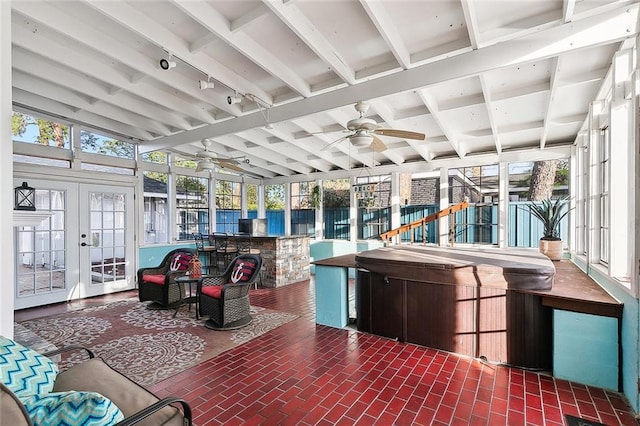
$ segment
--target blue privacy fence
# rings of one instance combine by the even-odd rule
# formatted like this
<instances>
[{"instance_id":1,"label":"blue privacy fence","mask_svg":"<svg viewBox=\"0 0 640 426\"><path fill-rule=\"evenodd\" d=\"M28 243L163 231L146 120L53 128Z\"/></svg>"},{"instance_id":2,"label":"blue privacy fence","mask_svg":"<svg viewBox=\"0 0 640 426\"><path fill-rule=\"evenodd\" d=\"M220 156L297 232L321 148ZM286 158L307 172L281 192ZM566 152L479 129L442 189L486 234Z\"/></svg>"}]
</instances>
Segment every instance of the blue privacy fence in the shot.
<instances>
[{"instance_id":1,"label":"blue privacy fence","mask_svg":"<svg viewBox=\"0 0 640 426\"><path fill-rule=\"evenodd\" d=\"M455 213L455 243L498 244L498 205L473 205L468 208ZM508 212L509 220L508 245L512 247L537 247L539 239L543 233L543 224L530 213L529 202L509 202ZM358 240L377 239L380 233L390 230L391 208L369 209L359 208L358 213ZM337 208L333 209L324 209L324 239L350 240L349 208ZM315 236L315 209L292 210L291 234ZM438 211L439 205L413 205L401 207L401 224L406 224ZM224 232L237 232L237 221L240 217L240 210L216 210L218 229ZM266 212L268 233L272 235L284 235L284 210L270 210ZM436 243L438 234L437 223L427 224L426 235L426 243ZM564 217L560 227L560 236L564 241L568 241L568 218ZM423 242L423 228L413 230L413 242ZM248 218L257 218L257 210L248 211ZM408 233L402 236L402 242L409 242L411 238ZM220 229L222 224L225 229Z\"/></svg>"}]
</instances>

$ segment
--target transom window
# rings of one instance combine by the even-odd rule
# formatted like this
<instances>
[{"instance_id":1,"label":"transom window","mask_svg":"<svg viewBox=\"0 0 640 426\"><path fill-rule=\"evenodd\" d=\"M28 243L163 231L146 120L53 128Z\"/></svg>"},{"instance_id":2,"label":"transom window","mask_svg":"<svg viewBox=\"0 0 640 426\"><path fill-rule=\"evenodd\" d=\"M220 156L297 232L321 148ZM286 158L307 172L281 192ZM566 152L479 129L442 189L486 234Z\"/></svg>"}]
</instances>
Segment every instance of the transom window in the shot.
<instances>
[{"instance_id":1,"label":"transom window","mask_svg":"<svg viewBox=\"0 0 640 426\"><path fill-rule=\"evenodd\" d=\"M66 124L44 118L39 118L23 113L14 111L12 114L12 130L13 140L21 142L32 143L66 149L70 149L71 145L70 140L70 126Z\"/></svg>"},{"instance_id":2,"label":"transom window","mask_svg":"<svg viewBox=\"0 0 640 426\"><path fill-rule=\"evenodd\" d=\"M96 133L81 129L80 134L81 148L83 152L94 153L116 157L120 158L133 159L134 157L135 148L133 144L128 142L123 141Z\"/></svg>"}]
</instances>

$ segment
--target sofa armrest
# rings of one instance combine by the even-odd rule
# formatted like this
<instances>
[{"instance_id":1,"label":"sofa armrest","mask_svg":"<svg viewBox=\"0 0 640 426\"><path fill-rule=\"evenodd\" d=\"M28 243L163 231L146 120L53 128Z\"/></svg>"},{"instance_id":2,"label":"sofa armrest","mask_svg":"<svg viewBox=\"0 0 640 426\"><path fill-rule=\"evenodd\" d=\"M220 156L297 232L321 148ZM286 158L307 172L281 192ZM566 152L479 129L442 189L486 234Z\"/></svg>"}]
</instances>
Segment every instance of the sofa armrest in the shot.
<instances>
[{"instance_id":1,"label":"sofa armrest","mask_svg":"<svg viewBox=\"0 0 640 426\"><path fill-rule=\"evenodd\" d=\"M50 358L50 357L74 350L81 350L86 351L87 354L90 359L95 357L94 353L89 349L85 347L77 345L68 345L70 346L66 346L41 354L43 355Z\"/></svg>"},{"instance_id":2,"label":"sofa armrest","mask_svg":"<svg viewBox=\"0 0 640 426\"><path fill-rule=\"evenodd\" d=\"M117 423L116 426L128 426L136 424L161 409L171 404L178 403L182 405L183 417L184 417L183 426L192 426L192 413L189 404L183 399L175 397L168 397L163 399L162 399L150 406L136 413Z\"/></svg>"},{"instance_id":3,"label":"sofa armrest","mask_svg":"<svg viewBox=\"0 0 640 426\"><path fill-rule=\"evenodd\" d=\"M4 422L8 425L17 426L34 426L21 400L7 387L0 381L0 421Z\"/></svg>"}]
</instances>

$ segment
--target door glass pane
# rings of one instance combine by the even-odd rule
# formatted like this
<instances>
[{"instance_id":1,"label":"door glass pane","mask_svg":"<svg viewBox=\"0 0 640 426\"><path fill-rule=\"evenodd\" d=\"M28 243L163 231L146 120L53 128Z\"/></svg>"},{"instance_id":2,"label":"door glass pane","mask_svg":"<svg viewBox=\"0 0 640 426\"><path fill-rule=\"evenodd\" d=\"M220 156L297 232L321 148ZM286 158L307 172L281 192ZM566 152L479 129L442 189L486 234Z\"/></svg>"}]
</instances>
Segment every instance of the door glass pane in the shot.
<instances>
[{"instance_id":1,"label":"door glass pane","mask_svg":"<svg viewBox=\"0 0 640 426\"><path fill-rule=\"evenodd\" d=\"M94 211L101 211L102 209L102 194L100 193L91 193L90 196L90 200L91 210Z\"/></svg>"},{"instance_id":2,"label":"door glass pane","mask_svg":"<svg viewBox=\"0 0 640 426\"><path fill-rule=\"evenodd\" d=\"M90 193L91 205L91 233L92 237L91 262L91 269L92 273L91 284L96 285L125 278L125 265L128 261L125 257L125 249L126 245L125 238L125 193Z\"/></svg>"},{"instance_id":3,"label":"door glass pane","mask_svg":"<svg viewBox=\"0 0 640 426\"><path fill-rule=\"evenodd\" d=\"M100 212L91 212L91 223L90 225L92 229L101 229L102 227L102 213Z\"/></svg>"},{"instance_id":4,"label":"door glass pane","mask_svg":"<svg viewBox=\"0 0 640 426\"><path fill-rule=\"evenodd\" d=\"M53 215L36 227L18 227L16 233L16 291L17 297L26 297L65 289L66 269L65 228L65 201L66 195L65 191L53 190L36 190L36 206L39 211L50 211Z\"/></svg>"}]
</instances>

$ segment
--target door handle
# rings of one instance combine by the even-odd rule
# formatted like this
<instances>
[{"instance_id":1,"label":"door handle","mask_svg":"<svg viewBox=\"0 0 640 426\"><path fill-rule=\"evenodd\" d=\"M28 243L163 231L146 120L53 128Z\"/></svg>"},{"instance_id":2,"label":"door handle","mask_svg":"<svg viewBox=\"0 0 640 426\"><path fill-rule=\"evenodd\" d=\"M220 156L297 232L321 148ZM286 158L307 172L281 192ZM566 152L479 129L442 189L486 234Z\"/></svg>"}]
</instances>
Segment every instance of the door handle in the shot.
<instances>
[{"instance_id":1,"label":"door handle","mask_svg":"<svg viewBox=\"0 0 640 426\"><path fill-rule=\"evenodd\" d=\"M82 242L81 245L83 247L87 246L88 244L86 242Z\"/></svg>"}]
</instances>

